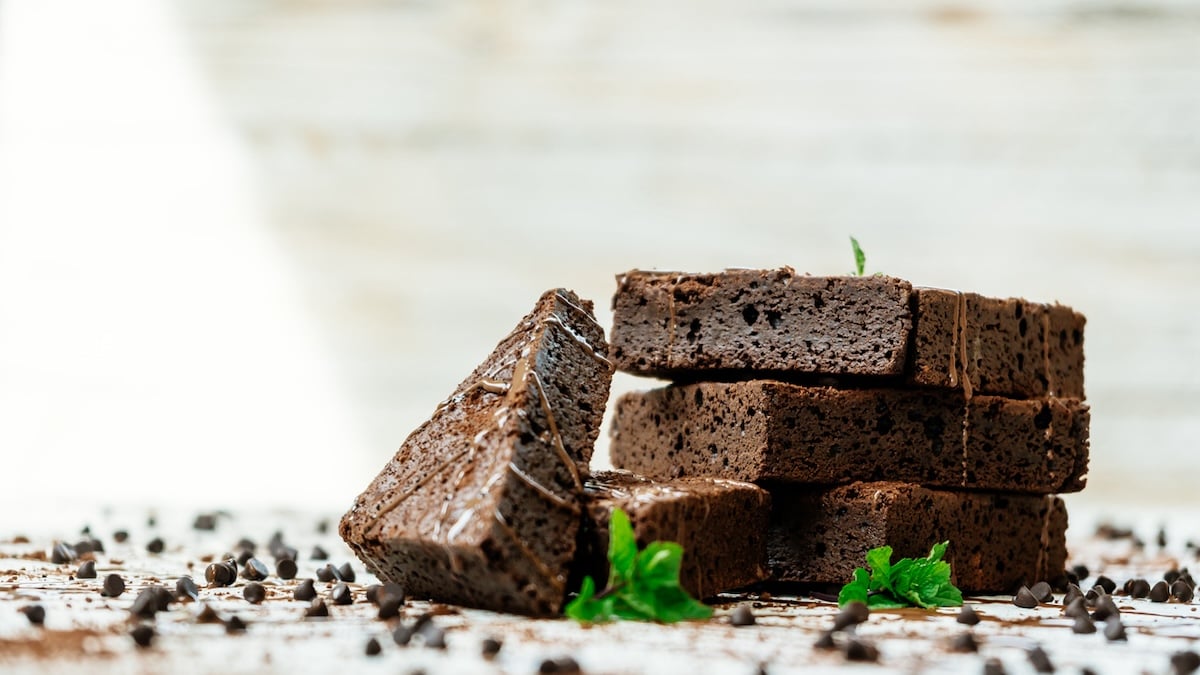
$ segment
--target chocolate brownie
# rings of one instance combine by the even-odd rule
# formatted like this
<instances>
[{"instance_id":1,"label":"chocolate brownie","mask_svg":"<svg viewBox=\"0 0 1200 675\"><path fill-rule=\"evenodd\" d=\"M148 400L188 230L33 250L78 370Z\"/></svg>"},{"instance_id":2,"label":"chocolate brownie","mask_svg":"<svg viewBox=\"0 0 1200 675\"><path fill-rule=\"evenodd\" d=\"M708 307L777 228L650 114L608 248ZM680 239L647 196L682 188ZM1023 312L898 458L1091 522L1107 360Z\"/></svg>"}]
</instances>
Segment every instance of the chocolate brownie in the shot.
<instances>
[{"instance_id":1,"label":"chocolate brownie","mask_svg":"<svg viewBox=\"0 0 1200 675\"><path fill-rule=\"evenodd\" d=\"M564 598L567 573L574 554L582 510L583 481L607 399L612 370L602 329L595 321L590 303L561 288L544 293L535 307L425 423L413 432L340 522L340 534L379 579L400 584L411 595L475 607L534 615L557 615Z\"/></svg>"},{"instance_id":2,"label":"chocolate brownie","mask_svg":"<svg viewBox=\"0 0 1200 675\"><path fill-rule=\"evenodd\" d=\"M629 517L640 548L653 541L672 541L680 544L684 551L680 578L682 587L700 599L766 579L766 532L770 502L766 491L750 483L720 479L688 478L658 482L624 471L597 472L585 482L586 519L580 538L579 576L590 573L602 587L607 578L608 523L613 508L622 508Z\"/></svg>"},{"instance_id":3,"label":"chocolate brownie","mask_svg":"<svg viewBox=\"0 0 1200 675\"><path fill-rule=\"evenodd\" d=\"M850 375L902 375L912 323L910 301L911 285L905 281L888 277L816 277L797 275L790 267L776 270L730 270L715 274L632 271L618 277L618 290L613 300L614 322L611 337L614 364L625 372L671 378L696 370L737 371L743 370Z\"/></svg>"},{"instance_id":4,"label":"chocolate brownie","mask_svg":"<svg viewBox=\"0 0 1200 675\"><path fill-rule=\"evenodd\" d=\"M1082 490L1087 469L1089 412L1086 404L1071 399L1017 400L991 396L966 397L959 391L920 389L844 389L805 386L768 380L752 380L743 382L682 384L623 395L616 403L610 452L612 465L660 480L684 476L712 476L739 480L834 484L860 480L895 480L932 486L1042 493L1068 492Z\"/></svg>"},{"instance_id":5,"label":"chocolate brownie","mask_svg":"<svg viewBox=\"0 0 1200 675\"><path fill-rule=\"evenodd\" d=\"M1022 299L997 299L966 293L937 289L919 288L914 291L914 326L909 381L914 384L938 387L962 388L969 393L997 394L1019 398L1039 398L1043 397L1084 398L1083 373L1083 330L1086 319L1066 306L1032 303Z\"/></svg>"},{"instance_id":6,"label":"chocolate brownie","mask_svg":"<svg viewBox=\"0 0 1200 675\"><path fill-rule=\"evenodd\" d=\"M848 582L855 567L864 566L867 550L887 544L894 548L894 558L926 556L933 542L950 541L946 558L952 565L954 582L965 592L1010 592L1020 585L1055 578L1065 570L1067 514L1061 498L1050 496L940 491L902 483L882 482L854 484L827 489L795 486L770 487L773 504L768 540L768 557L774 581L832 584Z\"/></svg>"}]
</instances>

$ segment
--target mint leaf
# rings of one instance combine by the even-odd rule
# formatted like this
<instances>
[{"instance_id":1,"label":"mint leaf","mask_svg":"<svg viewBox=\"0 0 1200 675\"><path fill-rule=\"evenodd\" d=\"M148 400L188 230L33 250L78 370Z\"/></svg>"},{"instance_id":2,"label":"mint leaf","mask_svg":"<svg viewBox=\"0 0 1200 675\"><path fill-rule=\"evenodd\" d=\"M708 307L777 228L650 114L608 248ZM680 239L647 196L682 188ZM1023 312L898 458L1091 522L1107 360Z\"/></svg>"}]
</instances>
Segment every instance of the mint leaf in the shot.
<instances>
[{"instance_id":1,"label":"mint leaf","mask_svg":"<svg viewBox=\"0 0 1200 675\"><path fill-rule=\"evenodd\" d=\"M855 260L856 266L856 275L860 277L864 275L866 257L864 252L855 238L851 235L850 239Z\"/></svg>"},{"instance_id":2,"label":"mint leaf","mask_svg":"<svg viewBox=\"0 0 1200 675\"><path fill-rule=\"evenodd\" d=\"M854 570L852 581L843 586L838 598L839 607L853 601L866 602L871 609L893 608L911 606L926 608L945 606L961 606L963 594L950 582L951 566L942 559L949 543L943 542L934 545L926 558L905 558L891 564L892 549L888 546L871 549L865 556L871 571L861 568Z\"/></svg>"},{"instance_id":3,"label":"mint leaf","mask_svg":"<svg viewBox=\"0 0 1200 675\"><path fill-rule=\"evenodd\" d=\"M610 519L609 586L596 594L594 581L590 576L584 579L577 597L568 604L564 611L567 616L579 621L597 623L620 619L665 622L710 618L712 609L691 597L680 585L679 579L683 550L679 543L654 541L639 552L628 516L620 509L614 509Z\"/></svg>"}]
</instances>

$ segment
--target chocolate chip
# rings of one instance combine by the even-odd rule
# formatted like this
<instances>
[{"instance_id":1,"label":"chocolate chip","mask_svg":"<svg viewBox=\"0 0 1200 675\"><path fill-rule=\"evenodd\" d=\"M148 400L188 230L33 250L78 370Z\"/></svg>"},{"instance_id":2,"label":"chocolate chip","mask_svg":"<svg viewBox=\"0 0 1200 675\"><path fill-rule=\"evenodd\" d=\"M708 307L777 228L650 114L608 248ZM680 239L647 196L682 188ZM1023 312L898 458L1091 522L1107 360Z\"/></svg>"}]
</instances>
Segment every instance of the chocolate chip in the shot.
<instances>
[{"instance_id":1,"label":"chocolate chip","mask_svg":"<svg viewBox=\"0 0 1200 675\"><path fill-rule=\"evenodd\" d=\"M1081 581L1087 578L1091 574L1087 566L1082 564L1077 564L1072 567L1070 571Z\"/></svg>"},{"instance_id":2,"label":"chocolate chip","mask_svg":"<svg viewBox=\"0 0 1200 675\"><path fill-rule=\"evenodd\" d=\"M242 633L246 631L247 625L241 618L236 615L234 615L224 622L225 628L227 634Z\"/></svg>"},{"instance_id":3,"label":"chocolate chip","mask_svg":"<svg viewBox=\"0 0 1200 675\"><path fill-rule=\"evenodd\" d=\"M581 672L581 668L577 661L571 657L567 656L551 659L545 659L539 666L538 673L552 673L573 674Z\"/></svg>"},{"instance_id":4,"label":"chocolate chip","mask_svg":"<svg viewBox=\"0 0 1200 675\"><path fill-rule=\"evenodd\" d=\"M244 566L254 557L254 553L253 549L242 549L235 558L238 565Z\"/></svg>"},{"instance_id":5,"label":"chocolate chip","mask_svg":"<svg viewBox=\"0 0 1200 675\"><path fill-rule=\"evenodd\" d=\"M266 579L269 575L269 570L266 564L256 558L250 558L244 563L244 567L242 573L243 578L252 581L260 581Z\"/></svg>"},{"instance_id":6,"label":"chocolate chip","mask_svg":"<svg viewBox=\"0 0 1200 675\"><path fill-rule=\"evenodd\" d=\"M155 632L152 627L143 624L137 626L130 631L130 636L138 647L142 648L146 648L150 647L155 636Z\"/></svg>"},{"instance_id":7,"label":"chocolate chip","mask_svg":"<svg viewBox=\"0 0 1200 675\"><path fill-rule=\"evenodd\" d=\"M481 654L484 659L491 660L496 656L502 647L502 642L496 638L488 637L483 640L481 646Z\"/></svg>"},{"instance_id":8,"label":"chocolate chip","mask_svg":"<svg viewBox=\"0 0 1200 675\"><path fill-rule=\"evenodd\" d=\"M1037 583L1029 589L1032 595L1037 599L1039 603L1046 603L1052 601L1053 595L1050 584L1044 581L1042 581Z\"/></svg>"},{"instance_id":9,"label":"chocolate chip","mask_svg":"<svg viewBox=\"0 0 1200 675\"><path fill-rule=\"evenodd\" d=\"M998 659L993 657L986 660L983 669L983 675L1005 675L1006 672L1002 662Z\"/></svg>"},{"instance_id":10,"label":"chocolate chip","mask_svg":"<svg viewBox=\"0 0 1200 675\"><path fill-rule=\"evenodd\" d=\"M370 638L366 644L365 653L368 656L375 656L381 653L382 647L376 638Z\"/></svg>"},{"instance_id":11,"label":"chocolate chip","mask_svg":"<svg viewBox=\"0 0 1200 675\"><path fill-rule=\"evenodd\" d=\"M102 586L101 595L105 597L110 597L115 598L120 596L125 590L125 583L121 576L117 574L110 574L105 577Z\"/></svg>"},{"instance_id":12,"label":"chocolate chip","mask_svg":"<svg viewBox=\"0 0 1200 675\"><path fill-rule=\"evenodd\" d=\"M44 622L46 613L44 607L38 604L22 607L19 611L25 615L30 624L41 626Z\"/></svg>"},{"instance_id":13,"label":"chocolate chip","mask_svg":"<svg viewBox=\"0 0 1200 675\"><path fill-rule=\"evenodd\" d=\"M399 646L407 646L410 642L414 631L411 627L400 624L393 632L392 636L395 643Z\"/></svg>"},{"instance_id":14,"label":"chocolate chip","mask_svg":"<svg viewBox=\"0 0 1200 675\"><path fill-rule=\"evenodd\" d=\"M344 583L339 583L334 586L330 592L330 598L333 603L337 605L348 605L353 603L353 596L349 587Z\"/></svg>"},{"instance_id":15,"label":"chocolate chip","mask_svg":"<svg viewBox=\"0 0 1200 675\"><path fill-rule=\"evenodd\" d=\"M978 644L973 634L969 632L965 632L955 636L951 641L950 646L951 651L973 653L978 651Z\"/></svg>"},{"instance_id":16,"label":"chocolate chip","mask_svg":"<svg viewBox=\"0 0 1200 675\"><path fill-rule=\"evenodd\" d=\"M1107 640L1112 641L1126 641L1127 639L1125 627L1118 617L1114 616L1107 621L1105 626L1104 633Z\"/></svg>"},{"instance_id":17,"label":"chocolate chip","mask_svg":"<svg viewBox=\"0 0 1200 675\"><path fill-rule=\"evenodd\" d=\"M1111 595L1116 590L1116 582L1106 576L1102 575L1096 579L1096 584L1104 589L1104 592Z\"/></svg>"},{"instance_id":18,"label":"chocolate chip","mask_svg":"<svg viewBox=\"0 0 1200 675\"><path fill-rule=\"evenodd\" d=\"M1170 593L1168 584L1164 581L1159 581L1150 589L1149 598L1152 602L1158 603L1165 602L1170 598Z\"/></svg>"},{"instance_id":19,"label":"chocolate chip","mask_svg":"<svg viewBox=\"0 0 1200 675\"><path fill-rule=\"evenodd\" d=\"M425 647L435 649L446 649L445 635L445 631L441 628L432 624L430 624L421 631Z\"/></svg>"},{"instance_id":20,"label":"chocolate chip","mask_svg":"<svg viewBox=\"0 0 1200 675\"><path fill-rule=\"evenodd\" d=\"M1156 537L1156 543L1159 548L1166 547L1168 542L1167 536L1165 528L1160 527L1157 532Z\"/></svg>"},{"instance_id":21,"label":"chocolate chip","mask_svg":"<svg viewBox=\"0 0 1200 675\"><path fill-rule=\"evenodd\" d=\"M1034 608L1039 605L1039 601L1027 586L1022 585L1014 597L1012 601L1014 605L1023 608Z\"/></svg>"},{"instance_id":22,"label":"chocolate chip","mask_svg":"<svg viewBox=\"0 0 1200 675\"><path fill-rule=\"evenodd\" d=\"M836 632L851 626L863 623L869 618L869 610L866 604L857 601L846 604L835 617L832 630Z\"/></svg>"},{"instance_id":23,"label":"chocolate chip","mask_svg":"<svg viewBox=\"0 0 1200 675\"><path fill-rule=\"evenodd\" d=\"M1094 586L1085 593L1084 598L1086 604L1090 607L1095 607L1098 599L1106 594L1101 586Z\"/></svg>"},{"instance_id":24,"label":"chocolate chip","mask_svg":"<svg viewBox=\"0 0 1200 675\"><path fill-rule=\"evenodd\" d=\"M1097 600L1095 608L1091 616L1096 620L1105 621L1112 617L1119 616L1119 610L1112 599L1111 595L1101 595Z\"/></svg>"},{"instance_id":25,"label":"chocolate chip","mask_svg":"<svg viewBox=\"0 0 1200 675\"><path fill-rule=\"evenodd\" d=\"M256 550L257 546L254 541L246 537L241 537L235 545L235 548L245 551L249 551L252 555Z\"/></svg>"},{"instance_id":26,"label":"chocolate chip","mask_svg":"<svg viewBox=\"0 0 1200 675\"><path fill-rule=\"evenodd\" d=\"M1090 614L1089 613L1082 597L1077 597L1063 608L1063 614L1069 617L1077 618L1081 616L1086 617Z\"/></svg>"},{"instance_id":27,"label":"chocolate chip","mask_svg":"<svg viewBox=\"0 0 1200 675\"><path fill-rule=\"evenodd\" d=\"M243 597L252 604L260 604L266 599L266 590L262 583L252 582L245 586L243 593Z\"/></svg>"},{"instance_id":28,"label":"chocolate chip","mask_svg":"<svg viewBox=\"0 0 1200 675\"><path fill-rule=\"evenodd\" d=\"M317 569L316 576L319 581L326 582L331 582L339 577L336 569L333 565L329 564Z\"/></svg>"},{"instance_id":29,"label":"chocolate chip","mask_svg":"<svg viewBox=\"0 0 1200 675\"><path fill-rule=\"evenodd\" d=\"M1180 578L1182 574L1180 570L1176 569L1171 569L1163 574L1163 580L1169 584Z\"/></svg>"},{"instance_id":30,"label":"chocolate chip","mask_svg":"<svg viewBox=\"0 0 1200 675\"><path fill-rule=\"evenodd\" d=\"M146 549L150 554L161 554L165 549L165 542L160 537L156 537L147 544Z\"/></svg>"},{"instance_id":31,"label":"chocolate chip","mask_svg":"<svg viewBox=\"0 0 1200 675\"><path fill-rule=\"evenodd\" d=\"M192 525L193 529L204 531L212 531L216 529L217 519L216 514L210 513L205 513L203 514L198 514L195 518Z\"/></svg>"},{"instance_id":32,"label":"chocolate chip","mask_svg":"<svg viewBox=\"0 0 1200 675\"><path fill-rule=\"evenodd\" d=\"M310 601L317 597L317 592L314 585L314 582L310 577L300 582L293 591L293 599L301 601Z\"/></svg>"},{"instance_id":33,"label":"chocolate chip","mask_svg":"<svg viewBox=\"0 0 1200 675\"><path fill-rule=\"evenodd\" d=\"M1151 587L1148 581L1142 578L1132 579L1128 586L1128 592L1131 597L1136 599L1145 597L1149 594Z\"/></svg>"},{"instance_id":34,"label":"chocolate chip","mask_svg":"<svg viewBox=\"0 0 1200 675\"><path fill-rule=\"evenodd\" d=\"M64 542L61 542L53 546L50 557L52 564L66 564L76 559L78 555L75 549L70 545Z\"/></svg>"},{"instance_id":35,"label":"chocolate chip","mask_svg":"<svg viewBox=\"0 0 1200 675\"><path fill-rule=\"evenodd\" d=\"M283 558L278 560L276 567L276 573L279 578L286 580L294 579L298 572L298 566L294 559L290 558Z\"/></svg>"},{"instance_id":36,"label":"chocolate chip","mask_svg":"<svg viewBox=\"0 0 1200 675\"><path fill-rule=\"evenodd\" d=\"M1094 623L1088 615L1085 613L1076 616L1072 627L1072 631L1077 634L1088 634L1095 633L1097 629Z\"/></svg>"},{"instance_id":37,"label":"chocolate chip","mask_svg":"<svg viewBox=\"0 0 1200 675\"><path fill-rule=\"evenodd\" d=\"M187 598L193 601L198 600L198 588L191 577L186 575L179 578L176 583L175 590L176 596L181 599Z\"/></svg>"},{"instance_id":38,"label":"chocolate chip","mask_svg":"<svg viewBox=\"0 0 1200 675\"><path fill-rule=\"evenodd\" d=\"M82 540L75 543L72 547L77 555L78 556L82 556L94 552L94 548L90 540Z\"/></svg>"},{"instance_id":39,"label":"chocolate chip","mask_svg":"<svg viewBox=\"0 0 1200 675\"><path fill-rule=\"evenodd\" d=\"M384 591L379 599L377 616L381 620L385 620L393 618L399 615L399 611L403 603L404 599L404 595L393 595Z\"/></svg>"},{"instance_id":40,"label":"chocolate chip","mask_svg":"<svg viewBox=\"0 0 1200 675\"><path fill-rule=\"evenodd\" d=\"M329 556L327 552L321 547L317 544L312 550L310 557L313 560L327 560Z\"/></svg>"},{"instance_id":41,"label":"chocolate chip","mask_svg":"<svg viewBox=\"0 0 1200 675\"><path fill-rule=\"evenodd\" d=\"M329 611L324 601L319 597L314 599L305 613L305 618L310 618L329 617Z\"/></svg>"},{"instance_id":42,"label":"chocolate chip","mask_svg":"<svg viewBox=\"0 0 1200 675\"><path fill-rule=\"evenodd\" d=\"M213 563L207 566L205 573L205 579L210 585L217 586L230 586L236 579L236 568L230 564L231 561Z\"/></svg>"},{"instance_id":43,"label":"chocolate chip","mask_svg":"<svg viewBox=\"0 0 1200 675\"><path fill-rule=\"evenodd\" d=\"M730 623L734 626L750 626L755 624L756 620L753 612L749 606L743 604L734 609L730 616Z\"/></svg>"},{"instance_id":44,"label":"chocolate chip","mask_svg":"<svg viewBox=\"0 0 1200 675\"><path fill-rule=\"evenodd\" d=\"M155 615L160 609L160 602L157 589L166 590L161 587L152 587L141 590L130 607L131 614L146 619L153 619Z\"/></svg>"},{"instance_id":45,"label":"chocolate chip","mask_svg":"<svg viewBox=\"0 0 1200 675\"><path fill-rule=\"evenodd\" d=\"M329 529L329 522L327 519L323 519L318 521L315 528L317 533L322 534L326 534Z\"/></svg>"},{"instance_id":46,"label":"chocolate chip","mask_svg":"<svg viewBox=\"0 0 1200 675\"><path fill-rule=\"evenodd\" d=\"M95 561L89 560L82 563L77 570L75 576L79 579L93 579L97 578L96 566Z\"/></svg>"},{"instance_id":47,"label":"chocolate chip","mask_svg":"<svg viewBox=\"0 0 1200 675\"><path fill-rule=\"evenodd\" d=\"M1027 655L1032 666L1037 673L1053 673L1055 669L1049 658L1048 654L1039 646L1035 646L1029 650Z\"/></svg>"},{"instance_id":48,"label":"chocolate chip","mask_svg":"<svg viewBox=\"0 0 1200 675\"><path fill-rule=\"evenodd\" d=\"M871 643L854 637L850 637L846 642L844 655L847 660L851 661L870 662L874 662L878 660L878 649Z\"/></svg>"},{"instance_id":49,"label":"chocolate chip","mask_svg":"<svg viewBox=\"0 0 1200 675\"><path fill-rule=\"evenodd\" d=\"M113 537L114 541L118 543L123 543L128 540L129 535L126 530L118 530L114 532Z\"/></svg>"},{"instance_id":50,"label":"chocolate chip","mask_svg":"<svg viewBox=\"0 0 1200 675\"><path fill-rule=\"evenodd\" d=\"M1072 584L1067 587L1062 603L1064 608L1070 605L1074 600L1078 599L1082 600L1084 598L1084 594L1077 585Z\"/></svg>"},{"instance_id":51,"label":"chocolate chip","mask_svg":"<svg viewBox=\"0 0 1200 675\"><path fill-rule=\"evenodd\" d=\"M204 604L201 610L196 617L196 622L205 624L212 623L222 623L221 619L211 605Z\"/></svg>"},{"instance_id":52,"label":"chocolate chip","mask_svg":"<svg viewBox=\"0 0 1200 675\"><path fill-rule=\"evenodd\" d=\"M1194 588L1181 579L1172 583L1170 587L1170 593L1173 599L1179 602L1186 603L1190 602L1193 598Z\"/></svg>"},{"instance_id":53,"label":"chocolate chip","mask_svg":"<svg viewBox=\"0 0 1200 675\"><path fill-rule=\"evenodd\" d=\"M813 646L815 649L824 650L831 650L836 648L836 644L834 638L834 633L831 631L824 631Z\"/></svg>"},{"instance_id":54,"label":"chocolate chip","mask_svg":"<svg viewBox=\"0 0 1200 675\"><path fill-rule=\"evenodd\" d=\"M382 585L378 584L373 584L366 587L364 592L365 598L368 602L377 606L378 606L379 602L377 593L382 589Z\"/></svg>"},{"instance_id":55,"label":"chocolate chip","mask_svg":"<svg viewBox=\"0 0 1200 675\"><path fill-rule=\"evenodd\" d=\"M1200 655L1193 651L1186 650L1174 653L1170 658L1171 669L1174 675L1187 675L1194 672L1200 668Z\"/></svg>"},{"instance_id":56,"label":"chocolate chip","mask_svg":"<svg viewBox=\"0 0 1200 675\"><path fill-rule=\"evenodd\" d=\"M338 575L341 580L352 584L356 579L356 575L350 563L346 562L337 569Z\"/></svg>"}]
</instances>

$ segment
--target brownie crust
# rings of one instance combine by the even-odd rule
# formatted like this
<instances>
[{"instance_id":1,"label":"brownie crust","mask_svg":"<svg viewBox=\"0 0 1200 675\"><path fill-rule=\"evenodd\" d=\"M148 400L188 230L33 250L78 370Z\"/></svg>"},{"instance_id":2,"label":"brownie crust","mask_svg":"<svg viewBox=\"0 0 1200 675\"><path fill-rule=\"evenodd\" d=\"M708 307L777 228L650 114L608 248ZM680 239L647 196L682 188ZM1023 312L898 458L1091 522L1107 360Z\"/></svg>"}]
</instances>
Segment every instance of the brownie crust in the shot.
<instances>
[{"instance_id":1,"label":"brownie crust","mask_svg":"<svg viewBox=\"0 0 1200 675\"><path fill-rule=\"evenodd\" d=\"M1089 410L1085 403L1069 399L1017 400L991 396L964 397L963 392L919 389L844 389L805 386L766 380L727 383L708 382L676 385L623 395L616 403L610 452L613 466L661 480L687 476L712 476L753 482L770 481L824 484L877 480L911 482L929 486L1048 494L1079 491L1085 486L1089 452Z\"/></svg>"},{"instance_id":2,"label":"brownie crust","mask_svg":"<svg viewBox=\"0 0 1200 675\"><path fill-rule=\"evenodd\" d=\"M608 565L609 521L613 508L621 508L629 516L639 548L655 541L672 541L680 544L684 551L680 577L681 585L696 597L702 598L767 579L766 534L771 499L764 489L749 483L715 478L691 477L658 482L625 471L606 471L593 474L585 484L586 520L580 536L579 576L592 575L601 588L607 579Z\"/></svg>"},{"instance_id":3,"label":"brownie crust","mask_svg":"<svg viewBox=\"0 0 1200 675\"><path fill-rule=\"evenodd\" d=\"M404 443L340 521L339 534L380 580L401 584L410 595L474 607L533 615L554 615L560 612L582 513L583 481L606 403L612 372L602 328L595 322L591 303L564 289L545 292L534 309Z\"/></svg>"},{"instance_id":4,"label":"brownie crust","mask_svg":"<svg viewBox=\"0 0 1200 675\"><path fill-rule=\"evenodd\" d=\"M1021 585L1057 577L1065 571L1067 514L1061 498L1048 496L942 491L893 482L855 484L828 489L794 486L771 486L773 505L768 541L769 562L773 581L821 584L842 584L850 581L854 568L864 566L867 550L884 545L893 546L894 558L926 556L934 542L950 541L945 559L952 565L954 583L967 593L1009 593Z\"/></svg>"}]
</instances>

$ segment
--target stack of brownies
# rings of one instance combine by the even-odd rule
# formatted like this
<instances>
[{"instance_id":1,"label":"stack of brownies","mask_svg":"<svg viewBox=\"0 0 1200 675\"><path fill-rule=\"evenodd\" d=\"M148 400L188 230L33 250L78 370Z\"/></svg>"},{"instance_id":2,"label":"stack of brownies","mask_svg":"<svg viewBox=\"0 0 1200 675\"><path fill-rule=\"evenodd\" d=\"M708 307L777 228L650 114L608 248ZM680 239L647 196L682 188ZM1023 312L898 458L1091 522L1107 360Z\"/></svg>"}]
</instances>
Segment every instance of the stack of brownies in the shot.
<instances>
[{"instance_id":1,"label":"stack of brownies","mask_svg":"<svg viewBox=\"0 0 1200 675\"><path fill-rule=\"evenodd\" d=\"M1083 401L1083 316L1066 307L913 286L891 277L811 277L786 269L696 274L634 271L618 277L610 355L618 370L673 380L670 386L623 396L616 403L611 450L613 466L638 475L598 474L599 482L626 483L615 487L620 506L662 511L651 491L723 492L741 513L708 523L690 551L693 574L705 575L691 590L704 594L759 580L844 584L870 548L891 544L897 556L924 556L934 542L950 540L947 556L960 589L977 592L1008 592L1020 584L1058 577L1064 571L1067 514L1057 494L1082 490L1087 469L1089 412ZM687 539L686 530L714 518L709 508L672 531L636 532L643 538ZM592 511L604 504L602 487L593 490ZM749 499L761 487L770 498Z\"/></svg>"}]
</instances>

